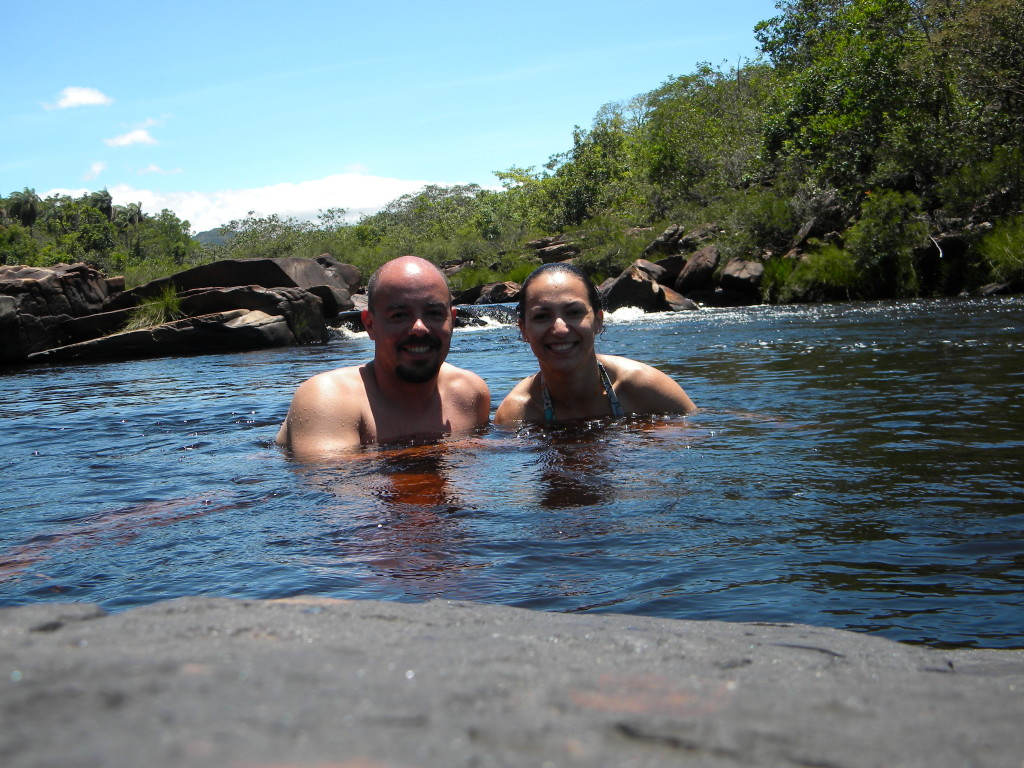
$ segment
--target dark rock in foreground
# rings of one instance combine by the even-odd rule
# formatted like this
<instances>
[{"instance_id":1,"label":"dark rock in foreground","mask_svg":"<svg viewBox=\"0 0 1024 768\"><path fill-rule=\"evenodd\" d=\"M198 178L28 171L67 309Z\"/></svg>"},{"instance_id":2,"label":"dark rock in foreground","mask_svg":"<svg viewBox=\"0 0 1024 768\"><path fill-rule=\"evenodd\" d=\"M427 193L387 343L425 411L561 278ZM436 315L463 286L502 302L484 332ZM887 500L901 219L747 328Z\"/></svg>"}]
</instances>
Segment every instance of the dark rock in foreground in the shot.
<instances>
[{"instance_id":1,"label":"dark rock in foreground","mask_svg":"<svg viewBox=\"0 0 1024 768\"><path fill-rule=\"evenodd\" d=\"M199 266L125 292L123 278L110 279L84 264L61 264L48 268L0 267L0 364L127 359L165 355L214 353L328 341L327 320L356 307L351 295L360 281L360 271L325 254L314 260L299 258L223 260ZM140 330L124 331L136 308L145 300L160 296L170 288L179 301L179 315L172 321Z\"/></svg>"},{"instance_id":2,"label":"dark rock in foreground","mask_svg":"<svg viewBox=\"0 0 1024 768\"><path fill-rule=\"evenodd\" d=\"M85 604L43 604L0 611L1 705L0 753L6 768L37 766L310 766L437 766L865 766L1019 766L1024 747L1024 651L931 650L849 632L793 625L677 621L625 616L567 615L446 601L412 604L297 598L276 602L188 598L109 615Z\"/></svg>"},{"instance_id":3,"label":"dark rock in foreground","mask_svg":"<svg viewBox=\"0 0 1024 768\"><path fill-rule=\"evenodd\" d=\"M124 278L108 278L100 272L82 263L69 265L63 264L41 268L12 265L0 265L0 364L22 361L29 354L66 342L68 338L63 326L102 310L109 297L123 290Z\"/></svg>"},{"instance_id":4,"label":"dark rock in foreground","mask_svg":"<svg viewBox=\"0 0 1024 768\"><path fill-rule=\"evenodd\" d=\"M358 269L335 262L335 267L325 260L326 254L316 260L294 257L239 259L227 259L197 266L124 292L107 302L105 309L112 310L135 306L145 299L158 295L168 286L173 286L176 293L201 288L228 288L251 285L267 288L299 288L305 290L324 287L331 289L340 297L341 305L338 311L351 309L349 274L342 274L340 269L355 270L355 282L359 282Z\"/></svg>"}]
</instances>

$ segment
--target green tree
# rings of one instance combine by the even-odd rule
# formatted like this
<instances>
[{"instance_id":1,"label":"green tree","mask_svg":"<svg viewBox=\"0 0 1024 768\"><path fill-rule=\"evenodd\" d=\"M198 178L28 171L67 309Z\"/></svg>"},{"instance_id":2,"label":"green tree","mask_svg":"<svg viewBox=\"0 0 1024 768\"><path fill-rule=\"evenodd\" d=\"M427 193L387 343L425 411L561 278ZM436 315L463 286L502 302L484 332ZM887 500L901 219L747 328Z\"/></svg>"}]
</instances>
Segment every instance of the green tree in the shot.
<instances>
[{"instance_id":1,"label":"green tree","mask_svg":"<svg viewBox=\"0 0 1024 768\"><path fill-rule=\"evenodd\" d=\"M114 213L113 199L108 190L104 188L88 196L88 202L90 206L96 209L105 216L108 221L112 221Z\"/></svg>"},{"instance_id":2,"label":"green tree","mask_svg":"<svg viewBox=\"0 0 1024 768\"><path fill-rule=\"evenodd\" d=\"M254 211L250 211L244 219L233 220L219 230L227 240L226 244L214 249L218 258L275 258L298 255L308 243L315 226L310 222L274 214L267 216L256 216Z\"/></svg>"},{"instance_id":3,"label":"green tree","mask_svg":"<svg viewBox=\"0 0 1024 768\"><path fill-rule=\"evenodd\" d=\"M114 212L115 225L120 233L127 251L137 259L140 254L140 229L145 216L142 210L141 203L131 203L125 206L116 208Z\"/></svg>"},{"instance_id":4,"label":"green tree","mask_svg":"<svg viewBox=\"0 0 1024 768\"><path fill-rule=\"evenodd\" d=\"M24 226L29 228L30 235L34 235L34 226L39 216L42 201L33 189L26 188L22 191L13 193L8 199L7 209L10 215L18 220Z\"/></svg>"}]
</instances>

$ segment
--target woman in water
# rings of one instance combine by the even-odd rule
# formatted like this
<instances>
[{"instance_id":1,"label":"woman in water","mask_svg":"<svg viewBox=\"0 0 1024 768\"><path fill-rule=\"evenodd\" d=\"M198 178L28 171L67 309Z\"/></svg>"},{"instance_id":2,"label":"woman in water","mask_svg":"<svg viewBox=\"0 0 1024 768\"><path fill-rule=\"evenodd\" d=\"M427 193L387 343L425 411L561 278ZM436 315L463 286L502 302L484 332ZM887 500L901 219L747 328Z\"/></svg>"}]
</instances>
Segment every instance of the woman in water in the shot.
<instances>
[{"instance_id":1,"label":"woman in water","mask_svg":"<svg viewBox=\"0 0 1024 768\"><path fill-rule=\"evenodd\" d=\"M597 355L594 347L595 337L603 328L603 313L600 296L594 284L576 267L563 263L549 263L535 269L523 284L517 309L519 329L539 361L540 372L524 379L505 397L494 417L494 423L527 422L551 424L581 419L651 414L686 414L697 409L679 385L666 374L646 364L619 356Z\"/></svg>"}]
</instances>

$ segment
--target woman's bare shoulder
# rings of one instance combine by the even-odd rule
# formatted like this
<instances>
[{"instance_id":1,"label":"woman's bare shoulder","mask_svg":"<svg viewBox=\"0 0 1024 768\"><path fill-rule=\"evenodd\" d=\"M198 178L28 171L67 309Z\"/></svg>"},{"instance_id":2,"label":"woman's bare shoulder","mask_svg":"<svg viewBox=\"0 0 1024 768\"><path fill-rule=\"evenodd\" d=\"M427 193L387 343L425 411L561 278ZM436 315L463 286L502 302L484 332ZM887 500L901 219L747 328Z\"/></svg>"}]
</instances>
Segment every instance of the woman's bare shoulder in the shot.
<instances>
[{"instance_id":1,"label":"woman's bare shoulder","mask_svg":"<svg viewBox=\"0 0 1024 768\"><path fill-rule=\"evenodd\" d=\"M642 362L620 356L600 355L599 358L609 372L614 388L619 396L631 404L631 410L638 413L688 413L697 409L683 389L672 377L655 367Z\"/></svg>"},{"instance_id":2,"label":"woman's bare shoulder","mask_svg":"<svg viewBox=\"0 0 1024 768\"><path fill-rule=\"evenodd\" d=\"M495 413L494 424L500 424L527 420L533 410L531 405L536 396L533 392L534 385L537 378L537 373L525 378L516 384L513 388L505 397Z\"/></svg>"}]
</instances>

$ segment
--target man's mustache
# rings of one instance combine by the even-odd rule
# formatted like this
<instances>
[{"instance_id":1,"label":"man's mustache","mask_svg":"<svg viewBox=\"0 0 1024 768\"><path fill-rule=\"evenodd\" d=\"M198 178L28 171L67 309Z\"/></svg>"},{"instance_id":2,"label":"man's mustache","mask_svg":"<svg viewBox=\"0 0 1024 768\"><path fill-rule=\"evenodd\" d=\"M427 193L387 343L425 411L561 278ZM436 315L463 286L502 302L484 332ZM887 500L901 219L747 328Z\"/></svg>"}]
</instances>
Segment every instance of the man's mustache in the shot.
<instances>
[{"instance_id":1,"label":"man's mustache","mask_svg":"<svg viewBox=\"0 0 1024 768\"><path fill-rule=\"evenodd\" d=\"M413 336L407 337L397 344L401 348L408 346L418 346L427 345L432 349L438 349L441 345L440 339L431 335L426 336Z\"/></svg>"}]
</instances>

